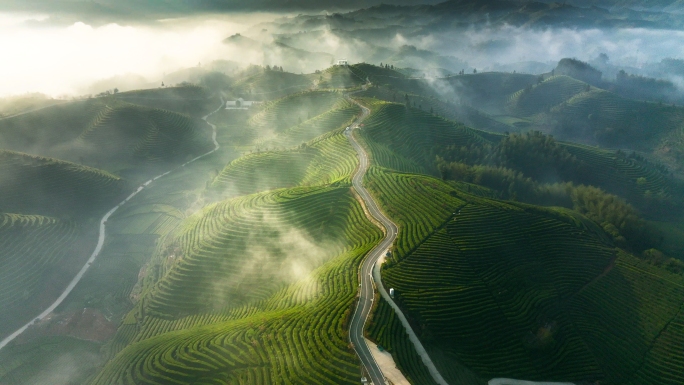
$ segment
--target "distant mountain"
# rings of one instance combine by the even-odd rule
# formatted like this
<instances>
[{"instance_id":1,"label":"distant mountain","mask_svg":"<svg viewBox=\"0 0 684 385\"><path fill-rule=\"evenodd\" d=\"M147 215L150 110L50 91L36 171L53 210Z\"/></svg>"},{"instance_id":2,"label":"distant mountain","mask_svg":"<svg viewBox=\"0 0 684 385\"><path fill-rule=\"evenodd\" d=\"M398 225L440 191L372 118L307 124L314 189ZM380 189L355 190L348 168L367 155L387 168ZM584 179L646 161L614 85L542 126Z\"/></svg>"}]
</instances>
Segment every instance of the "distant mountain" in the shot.
<instances>
[{"instance_id":1,"label":"distant mountain","mask_svg":"<svg viewBox=\"0 0 684 385\"><path fill-rule=\"evenodd\" d=\"M248 58L253 64L274 66L272 65L281 66L291 72L312 72L317 69L322 68L326 68L332 64L334 60L334 56L328 53L322 52L313 52L306 50L292 47L286 44L277 41L267 42L261 42L239 34L236 34L225 39L223 43L230 47L232 47L242 56Z\"/></svg>"}]
</instances>

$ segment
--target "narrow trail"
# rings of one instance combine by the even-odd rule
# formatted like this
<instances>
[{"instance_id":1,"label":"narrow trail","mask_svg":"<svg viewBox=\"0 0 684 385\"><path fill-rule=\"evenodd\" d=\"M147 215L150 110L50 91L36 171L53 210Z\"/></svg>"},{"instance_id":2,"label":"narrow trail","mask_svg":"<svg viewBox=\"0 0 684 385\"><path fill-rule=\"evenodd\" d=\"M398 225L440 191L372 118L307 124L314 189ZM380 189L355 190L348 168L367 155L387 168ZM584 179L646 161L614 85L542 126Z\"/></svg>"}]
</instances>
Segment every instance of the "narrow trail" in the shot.
<instances>
[{"instance_id":1,"label":"narrow trail","mask_svg":"<svg viewBox=\"0 0 684 385\"><path fill-rule=\"evenodd\" d=\"M398 235L398 227L380 211L375 201L363 185L363 179L369 167L368 155L354 137L353 130L370 115L370 109L351 98L350 100L362 108L362 114L345 133L348 139L359 156L359 166L352 178L352 183L354 188L363 200L370 214L374 220L381 223L385 231L385 238L368 253L360 268L360 290L359 299L352 320L350 328L350 339L363 364L367 370L374 385L385 384L385 379L364 338L364 328L373 304L374 294L374 282L383 298L392 306L407 332L412 343L435 381L441 385L448 385L437 369L401 311L388 294L382 284L379 266L377 262L392 245Z\"/></svg>"},{"instance_id":2,"label":"narrow trail","mask_svg":"<svg viewBox=\"0 0 684 385\"><path fill-rule=\"evenodd\" d=\"M140 186L124 200L115 206L102 217L99 223L99 235L97 244L93 252L88 260L62 293L51 305L36 317L7 337L0 342L0 350L20 335L32 325L41 320L51 313L61 304L77 285L99 255L103 247L106 235L106 221L120 208L155 181L165 176L217 151L221 147L216 139L217 135L216 126L207 121L208 117L219 111L223 108L223 98L221 98L221 106L201 119L212 127L212 140L214 145L214 149L187 162L175 168L157 176L147 181Z\"/></svg>"}]
</instances>

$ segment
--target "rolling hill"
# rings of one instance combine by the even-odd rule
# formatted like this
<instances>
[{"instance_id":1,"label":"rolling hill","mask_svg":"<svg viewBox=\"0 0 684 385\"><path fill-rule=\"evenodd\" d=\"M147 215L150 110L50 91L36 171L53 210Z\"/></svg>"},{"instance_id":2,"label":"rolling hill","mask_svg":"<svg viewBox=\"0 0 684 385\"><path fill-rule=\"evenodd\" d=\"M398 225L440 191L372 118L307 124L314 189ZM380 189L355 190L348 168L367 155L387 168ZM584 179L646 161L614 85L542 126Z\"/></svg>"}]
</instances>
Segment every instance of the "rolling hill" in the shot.
<instances>
[{"instance_id":1,"label":"rolling hill","mask_svg":"<svg viewBox=\"0 0 684 385\"><path fill-rule=\"evenodd\" d=\"M185 85L181 86L169 87L162 88L137 90L115 94L116 98L129 103L157 109L172 111L197 118L201 118L215 109L218 102L217 98L214 98L208 89L199 86L191 85Z\"/></svg>"},{"instance_id":2,"label":"rolling hill","mask_svg":"<svg viewBox=\"0 0 684 385\"><path fill-rule=\"evenodd\" d=\"M5 212L79 218L97 213L103 212L123 194L126 183L120 178L104 171L60 160L35 156L11 151L1 150L0 155L0 178L3 182L0 186L0 210Z\"/></svg>"},{"instance_id":3,"label":"rolling hill","mask_svg":"<svg viewBox=\"0 0 684 385\"><path fill-rule=\"evenodd\" d=\"M482 383L493 377L523 378L532 380L601 381L607 383L675 383L681 379L682 354L666 354L681 336L680 322L684 291L682 276L615 247L610 238L597 224L571 211L557 208L547 209L516 203L508 203L470 195L433 178L404 172L416 172L407 163L419 164L436 144L453 142L455 129L434 130L426 119L420 125L428 135L411 137L411 131L401 130L402 120L409 121L408 113L382 111L391 106L375 102L373 114L361 132L377 166L369 174L367 183L385 211L399 226L399 237L382 271L384 286L396 289L397 300L442 374L449 382ZM432 383L424 367L415 364L415 353L407 350L406 339L393 314L381 302L368 330L369 335L391 351L400 368L419 383ZM467 145L469 137L459 139Z\"/></svg>"},{"instance_id":4,"label":"rolling hill","mask_svg":"<svg viewBox=\"0 0 684 385\"><path fill-rule=\"evenodd\" d=\"M43 155L85 164L110 171L119 172L134 165L157 163L161 161L177 162L205 152L210 148L210 132L208 127L202 122L174 112L140 106L123 102L113 97L107 97L55 106L31 113L0 121L0 145L6 149Z\"/></svg>"},{"instance_id":5,"label":"rolling hill","mask_svg":"<svg viewBox=\"0 0 684 385\"><path fill-rule=\"evenodd\" d=\"M164 275L140 303L140 307L123 322L114 341L117 346L130 345L122 350L107 364L94 383L165 383L171 370L176 379L187 382L226 379L259 383L311 381L325 383L355 383L358 376L358 359L349 348L346 333L346 323L356 290L355 268L361 257L379 238L379 231L369 223L347 187L331 188L316 187L285 190L239 198L210 207L188 221L177 239L180 252L174 251L174 258L162 253L157 257L158 271ZM288 358L280 361L283 352L288 352ZM214 271L216 280L208 271Z\"/></svg>"},{"instance_id":6,"label":"rolling hill","mask_svg":"<svg viewBox=\"0 0 684 385\"><path fill-rule=\"evenodd\" d=\"M30 320L54 295L46 293L45 287L65 285L64 277L59 274L71 270L68 265L78 252L78 241L81 231L76 223L55 218L36 215L27 215L0 213L0 336L3 338Z\"/></svg>"},{"instance_id":7,"label":"rolling hill","mask_svg":"<svg viewBox=\"0 0 684 385\"><path fill-rule=\"evenodd\" d=\"M221 109L207 120L215 124L221 149L154 183L108 221L106 247L98 264L63 306L79 312L85 306L111 317L117 332L103 345L44 335L42 351L32 342L11 345L11 368L0 367L0 382L26 383L36 378L28 369L29 355L45 353L36 365L42 374L59 347L71 352L101 351L102 365L78 377L91 384L247 383L254 384L354 384L365 374L348 336L359 288L358 268L366 255L383 237L383 232L370 221L350 181L359 160L345 130L362 110L350 97L372 110L354 134L367 150L372 164L363 182L383 211L400 229L381 269L384 287L395 289L395 299L443 376L451 383L486 384L492 377L613 384L680 384L683 379L684 267L655 249L640 250L609 226L622 220L641 220L628 202L652 215L655 205L677 216L681 188L666 169L636 154L559 141L540 133L501 134L475 129L447 118L465 117L503 132L511 128L523 130L554 114L590 114L596 102L581 99L598 97L606 111L597 121L627 119L617 110L638 107L569 77L487 73L421 80L389 68L359 63L305 75L253 68L231 85L226 94L264 102L246 110ZM37 298L52 271L87 245L79 239L88 219L68 220L72 212L96 213L125 189L125 180L109 172L132 175L144 167L171 166L210 147L206 125L181 113L199 116L212 104L205 89L188 86L122 93L106 98L70 103L0 121L0 145L13 150L0 152L0 177L14 182L0 189L0 287L0 304L16 310L28 299ZM373 316L366 325L367 335L390 352L399 368L412 383L434 383L389 304L376 296ZM532 205L544 202L521 195L525 186L565 193L564 207ZM573 205L571 193L581 187L606 199L591 207ZM678 119L671 107L648 105L660 125L669 127ZM58 155L109 171L17 151ZM366 78L376 85L347 96L340 89L360 89ZM614 215L615 207L626 208L630 218ZM454 100L455 95L470 95L469 105Z\"/></svg>"}]
</instances>

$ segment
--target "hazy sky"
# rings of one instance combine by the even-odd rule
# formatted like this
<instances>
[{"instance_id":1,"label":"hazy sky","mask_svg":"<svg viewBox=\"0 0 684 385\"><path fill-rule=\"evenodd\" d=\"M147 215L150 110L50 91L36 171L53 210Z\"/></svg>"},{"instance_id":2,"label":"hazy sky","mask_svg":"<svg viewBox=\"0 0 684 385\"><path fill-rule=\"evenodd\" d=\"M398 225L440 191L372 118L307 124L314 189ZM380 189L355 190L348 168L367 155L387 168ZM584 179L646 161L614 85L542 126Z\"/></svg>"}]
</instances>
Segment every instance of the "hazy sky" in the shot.
<instances>
[{"instance_id":1,"label":"hazy sky","mask_svg":"<svg viewBox=\"0 0 684 385\"><path fill-rule=\"evenodd\" d=\"M163 73L218 59L230 59L230 53L225 52L221 43L224 38L245 29L254 20L247 17L235 18L207 17L200 19L183 19L151 26L126 26L113 23L100 26L93 26L80 22L69 25L55 25L36 27L29 21L45 19L46 15L34 15L0 14L0 44L5 54L0 62L0 72L4 74L0 87L0 96L19 94L27 92L43 92L55 97L61 94L78 94L93 82L105 78L133 73L147 77L156 82Z\"/></svg>"},{"instance_id":2,"label":"hazy sky","mask_svg":"<svg viewBox=\"0 0 684 385\"><path fill-rule=\"evenodd\" d=\"M132 0L99 0L95 1L67 0L0 0L0 11L40 12L52 15L53 19L69 21L76 17L90 23L120 22L124 20L133 21L141 21L163 17L204 13L253 11L260 12L281 12L339 10L348 10L368 7L380 4L410 5L436 3L444 0L348 0L343 1L335 0L148 0L144 1Z\"/></svg>"}]
</instances>

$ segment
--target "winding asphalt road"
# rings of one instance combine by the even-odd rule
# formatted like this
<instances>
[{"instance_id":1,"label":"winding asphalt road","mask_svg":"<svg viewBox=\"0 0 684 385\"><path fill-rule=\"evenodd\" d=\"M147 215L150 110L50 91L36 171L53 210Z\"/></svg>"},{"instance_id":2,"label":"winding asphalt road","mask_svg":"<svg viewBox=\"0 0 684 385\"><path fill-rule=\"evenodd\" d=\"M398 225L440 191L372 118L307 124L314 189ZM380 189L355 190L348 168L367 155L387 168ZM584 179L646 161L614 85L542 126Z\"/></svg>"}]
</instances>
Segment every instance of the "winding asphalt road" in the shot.
<instances>
[{"instance_id":1,"label":"winding asphalt road","mask_svg":"<svg viewBox=\"0 0 684 385\"><path fill-rule=\"evenodd\" d=\"M356 101L350 98L352 102L362 108L362 114L345 133L359 157L359 166L352 178L353 187L362 198L369 213L377 222L381 223L385 231L385 238L369 252L364 260L360 269L360 294L356 309L352 319L350 330L350 338L353 345L374 384L385 384L385 379L364 338L364 327L373 304L374 296L374 282L382 296L393 308L406 330L419 355L436 382L441 385L448 385L438 371L405 317L401 311L388 294L382 284L379 267L376 263L390 247L396 239L398 232L398 227L380 211L376 203L370 194L363 186L363 179L369 167L368 155L354 137L353 132L370 114L370 110ZM373 276L375 272L375 280Z\"/></svg>"},{"instance_id":2,"label":"winding asphalt road","mask_svg":"<svg viewBox=\"0 0 684 385\"><path fill-rule=\"evenodd\" d=\"M98 242L95 249L86 263L72 280L66 288L56 300L46 309L42 313L7 337L0 342L0 350L21 334L33 324L41 320L51 313L61 304L77 285L99 255L103 247L105 239L106 222L115 212L147 187L153 182L195 161L211 154L218 150L220 146L216 139L217 135L216 126L207 122L207 118L223 108L223 98L221 98L221 106L209 114L203 117L203 120L212 127L212 140L214 144L214 149L191 160L175 168L157 176L147 181L140 186L124 200L107 212L101 219L99 223L99 231Z\"/></svg>"}]
</instances>

